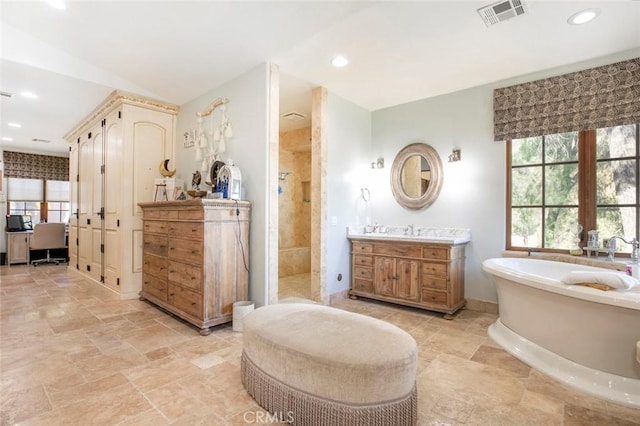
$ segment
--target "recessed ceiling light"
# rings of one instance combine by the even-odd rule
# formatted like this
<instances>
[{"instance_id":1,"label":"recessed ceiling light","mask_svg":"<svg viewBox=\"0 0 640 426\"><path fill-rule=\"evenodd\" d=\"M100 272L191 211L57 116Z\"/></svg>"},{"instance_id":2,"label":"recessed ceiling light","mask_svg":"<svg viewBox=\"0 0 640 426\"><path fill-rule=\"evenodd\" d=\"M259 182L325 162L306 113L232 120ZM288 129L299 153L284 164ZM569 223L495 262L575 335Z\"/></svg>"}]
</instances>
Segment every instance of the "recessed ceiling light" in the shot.
<instances>
[{"instance_id":1,"label":"recessed ceiling light","mask_svg":"<svg viewBox=\"0 0 640 426\"><path fill-rule=\"evenodd\" d=\"M38 97L38 95L30 91L24 91L19 94L22 96L29 99L37 99Z\"/></svg>"},{"instance_id":2,"label":"recessed ceiling light","mask_svg":"<svg viewBox=\"0 0 640 426\"><path fill-rule=\"evenodd\" d=\"M336 56L331 60L331 64L335 67L343 67L347 65L348 64L348 60L345 57L341 56Z\"/></svg>"},{"instance_id":3,"label":"recessed ceiling light","mask_svg":"<svg viewBox=\"0 0 640 426\"><path fill-rule=\"evenodd\" d=\"M20 128L22 127L22 125L18 123L10 122L8 123L7 123L9 127Z\"/></svg>"},{"instance_id":4,"label":"recessed ceiling light","mask_svg":"<svg viewBox=\"0 0 640 426\"><path fill-rule=\"evenodd\" d=\"M574 14L569 18L567 22L572 25L579 25L584 24L591 21L597 17L600 13L600 9L594 8L583 10Z\"/></svg>"},{"instance_id":5,"label":"recessed ceiling light","mask_svg":"<svg viewBox=\"0 0 640 426\"><path fill-rule=\"evenodd\" d=\"M2 137L1 140L4 141L10 142L13 141L13 138L9 137Z\"/></svg>"},{"instance_id":6,"label":"recessed ceiling light","mask_svg":"<svg viewBox=\"0 0 640 426\"><path fill-rule=\"evenodd\" d=\"M45 0L45 2L49 4L52 7L56 9L62 10L66 9L66 5L64 1L62 0Z\"/></svg>"}]
</instances>

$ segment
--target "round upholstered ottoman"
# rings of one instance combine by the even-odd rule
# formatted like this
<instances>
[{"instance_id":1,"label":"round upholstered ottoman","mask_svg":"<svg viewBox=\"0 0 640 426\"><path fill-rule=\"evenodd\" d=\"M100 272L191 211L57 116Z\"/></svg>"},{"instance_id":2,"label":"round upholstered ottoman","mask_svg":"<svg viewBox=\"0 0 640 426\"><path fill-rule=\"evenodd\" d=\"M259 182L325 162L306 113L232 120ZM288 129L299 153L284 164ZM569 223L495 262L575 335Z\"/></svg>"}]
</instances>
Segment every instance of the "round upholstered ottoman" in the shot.
<instances>
[{"instance_id":1,"label":"round upholstered ottoman","mask_svg":"<svg viewBox=\"0 0 640 426\"><path fill-rule=\"evenodd\" d=\"M243 386L256 402L279 419L298 425L338 425L389 426L414 425L417 421L417 405L416 380L417 348L415 340L407 333L392 324L366 316L320 305L289 303L258 308L243 319L244 343L241 372Z\"/></svg>"}]
</instances>

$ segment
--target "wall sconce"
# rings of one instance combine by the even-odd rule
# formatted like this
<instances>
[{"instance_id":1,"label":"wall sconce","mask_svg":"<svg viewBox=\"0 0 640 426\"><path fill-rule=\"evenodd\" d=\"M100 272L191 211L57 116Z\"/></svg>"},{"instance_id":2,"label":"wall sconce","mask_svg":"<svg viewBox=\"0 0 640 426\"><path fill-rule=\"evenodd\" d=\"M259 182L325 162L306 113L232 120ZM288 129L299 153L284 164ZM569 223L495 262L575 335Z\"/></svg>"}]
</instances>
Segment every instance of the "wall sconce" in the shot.
<instances>
[{"instance_id":1,"label":"wall sconce","mask_svg":"<svg viewBox=\"0 0 640 426\"><path fill-rule=\"evenodd\" d=\"M379 157L377 160L371 163L371 168L374 169L380 169L384 168L384 159L383 157Z\"/></svg>"},{"instance_id":2,"label":"wall sconce","mask_svg":"<svg viewBox=\"0 0 640 426\"><path fill-rule=\"evenodd\" d=\"M451 153L448 157L448 162L454 162L461 161L461 150L459 149L453 149Z\"/></svg>"}]
</instances>

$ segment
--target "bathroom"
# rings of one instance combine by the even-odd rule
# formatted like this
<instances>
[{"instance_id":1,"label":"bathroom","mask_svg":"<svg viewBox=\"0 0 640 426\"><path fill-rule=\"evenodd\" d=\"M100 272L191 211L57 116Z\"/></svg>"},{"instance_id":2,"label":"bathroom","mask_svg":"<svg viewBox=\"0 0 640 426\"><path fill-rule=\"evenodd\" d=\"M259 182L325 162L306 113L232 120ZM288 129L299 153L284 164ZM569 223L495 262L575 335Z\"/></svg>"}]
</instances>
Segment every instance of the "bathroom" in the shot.
<instances>
[{"instance_id":1,"label":"bathroom","mask_svg":"<svg viewBox=\"0 0 640 426\"><path fill-rule=\"evenodd\" d=\"M310 298L311 245L311 128L306 126L280 132L279 159L278 205L279 209L279 256L278 268L279 288L279 298L293 297Z\"/></svg>"}]
</instances>

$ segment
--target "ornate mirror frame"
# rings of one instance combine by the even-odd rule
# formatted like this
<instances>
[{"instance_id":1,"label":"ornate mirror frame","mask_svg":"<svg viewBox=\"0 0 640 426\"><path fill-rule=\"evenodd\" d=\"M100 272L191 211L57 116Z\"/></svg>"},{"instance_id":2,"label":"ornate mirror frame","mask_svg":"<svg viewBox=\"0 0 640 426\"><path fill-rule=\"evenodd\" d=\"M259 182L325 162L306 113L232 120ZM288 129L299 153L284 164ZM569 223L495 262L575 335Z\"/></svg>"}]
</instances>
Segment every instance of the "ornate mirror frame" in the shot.
<instances>
[{"instance_id":1,"label":"ornate mirror frame","mask_svg":"<svg viewBox=\"0 0 640 426\"><path fill-rule=\"evenodd\" d=\"M404 207L410 209L422 209L427 207L434 203L440 192L443 180L443 172L441 160L436 150L428 144L422 143L414 143L405 147L399 152L395 158L391 168L391 189L394 197L399 204ZM412 197L407 194L402 185L402 170L407 160L414 155L419 155L426 159L430 166L431 172L431 180L425 192L419 197Z\"/></svg>"}]
</instances>

